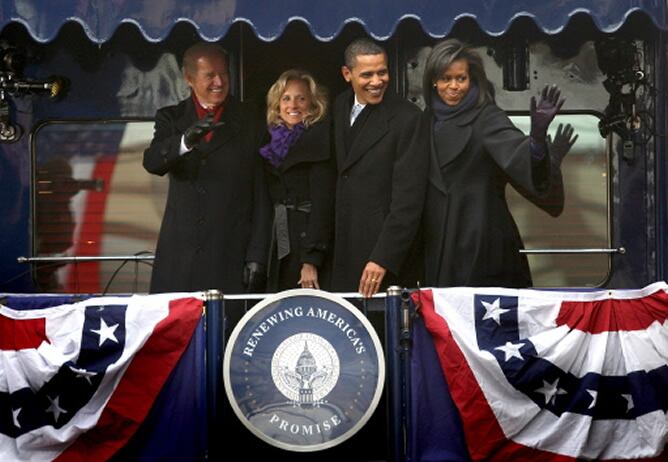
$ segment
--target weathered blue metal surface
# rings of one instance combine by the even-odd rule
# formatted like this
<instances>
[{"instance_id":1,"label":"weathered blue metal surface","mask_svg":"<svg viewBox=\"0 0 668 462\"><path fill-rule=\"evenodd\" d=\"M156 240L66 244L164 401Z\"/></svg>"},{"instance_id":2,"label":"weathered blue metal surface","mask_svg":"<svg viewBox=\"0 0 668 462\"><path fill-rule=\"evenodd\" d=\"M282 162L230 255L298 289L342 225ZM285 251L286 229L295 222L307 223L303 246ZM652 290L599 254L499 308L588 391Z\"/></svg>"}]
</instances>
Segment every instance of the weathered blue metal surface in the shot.
<instances>
[{"instance_id":1,"label":"weathered blue metal surface","mask_svg":"<svg viewBox=\"0 0 668 462\"><path fill-rule=\"evenodd\" d=\"M31 185L33 174L29 134L40 120L83 118L88 119L150 118L156 109L186 96L188 91L181 79L177 57L195 39L193 31L206 40L217 40L227 35L233 52L240 54L239 45L228 31L237 22L246 23L261 40L277 40L291 21L307 26L295 28L302 38L307 27L315 39L332 43L320 44L322 50L338 47L335 38L350 23L361 24L372 36L382 39L397 37L401 54L411 45L396 29L421 24L425 37L414 27L409 29L421 38L446 36L459 19L491 35L502 35L515 23L510 35L527 36L539 29L551 35L584 23L589 34L595 28L607 33L622 29L621 35L636 37L641 32L655 50L656 132L664 135L668 126L664 76L668 59L668 3L664 0L353 0L192 0L185 2L170 0L0 0L0 28L3 40L22 47L27 43L35 54L28 59L25 74L28 78L43 79L50 75L64 75L71 81L71 87L65 99L49 99L43 94L11 98L12 121L24 127L26 133L18 143L0 143L0 256L0 291L29 292L36 290L27 264L17 262L16 257L35 255L32 232ZM644 183L644 158L631 167L624 165L614 210L617 222L624 221L624 228L613 229L614 244L628 246L629 252L612 263L616 276L609 282L612 287L635 287L668 275L668 208L666 204L668 169L665 137L658 136L655 147L657 175L654 187L636 186ZM656 248L644 242L645 226L643 192L656 193ZM17 24L23 24L32 38L43 45L31 43ZM656 276L647 270L653 257L656 261ZM556 37L551 46L566 40L568 33ZM63 27L65 23L79 24L83 27ZM179 22L193 25L184 28L176 26ZM135 26L118 28L127 22ZM287 46L278 39L275 46ZM242 43L258 42L252 38Z\"/></svg>"},{"instance_id":2,"label":"weathered blue metal surface","mask_svg":"<svg viewBox=\"0 0 668 462\"><path fill-rule=\"evenodd\" d=\"M642 11L661 29L668 29L668 9L665 0L566 0L546 1L524 0L365 0L281 0L191 0L187 2L150 0L3 0L0 7L0 27L14 21L24 24L36 41L45 42L53 40L64 23L70 21L79 22L92 42L101 43L109 40L121 23L134 23L148 41L158 42L164 39L177 22L191 22L204 40L214 41L222 38L235 22L246 22L251 26L259 38L270 42L280 36L290 21L305 22L315 37L323 41L332 40L349 22L357 22L363 25L370 35L378 39L390 38L401 19L412 18L418 20L427 34L433 37L444 37L459 19L467 17L475 20L483 31L491 35L502 35L518 17L531 17L540 29L549 34L559 33L575 14L588 14L599 30L611 33L620 28L631 14Z\"/></svg>"}]
</instances>

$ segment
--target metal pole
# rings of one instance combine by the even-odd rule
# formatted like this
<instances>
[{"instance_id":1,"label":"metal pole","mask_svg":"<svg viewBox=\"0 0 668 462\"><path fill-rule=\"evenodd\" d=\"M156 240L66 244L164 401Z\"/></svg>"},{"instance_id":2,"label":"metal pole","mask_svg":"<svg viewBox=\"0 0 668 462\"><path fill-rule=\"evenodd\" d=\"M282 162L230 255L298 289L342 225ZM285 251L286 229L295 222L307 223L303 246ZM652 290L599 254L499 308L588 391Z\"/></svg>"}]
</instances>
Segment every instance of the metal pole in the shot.
<instances>
[{"instance_id":1,"label":"metal pole","mask_svg":"<svg viewBox=\"0 0 668 462\"><path fill-rule=\"evenodd\" d=\"M519 253L528 254L612 254L616 253L621 254L625 254L626 250L623 246L618 248L590 248L568 249L520 249Z\"/></svg>"},{"instance_id":2,"label":"metal pole","mask_svg":"<svg viewBox=\"0 0 668 462\"><path fill-rule=\"evenodd\" d=\"M411 304L410 290L404 289L401 295L401 311L402 315L400 344L401 348L402 384L402 422L404 433L402 434L404 445L404 456L406 461L410 460L407 448L408 429L410 429L412 424L411 413L411 362L410 364L412 345L412 336L411 315L413 311Z\"/></svg>"},{"instance_id":3,"label":"metal pole","mask_svg":"<svg viewBox=\"0 0 668 462\"><path fill-rule=\"evenodd\" d=\"M117 255L113 256L62 256L40 257L27 257L21 256L16 258L18 263L58 262L71 263L106 261L149 261L154 260L155 256L153 255Z\"/></svg>"},{"instance_id":4,"label":"metal pole","mask_svg":"<svg viewBox=\"0 0 668 462\"><path fill-rule=\"evenodd\" d=\"M220 396L220 390L222 390L222 362L224 346L224 337L225 327L223 294L217 290L207 290L205 294L205 318L206 352L205 356L206 364L206 379L208 419L207 446L209 460L222 460L219 435L222 435L222 405L223 401Z\"/></svg>"},{"instance_id":5,"label":"metal pole","mask_svg":"<svg viewBox=\"0 0 668 462\"><path fill-rule=\"evenodd\" d=\"M404 460L405 452L404 436L402 422L402 371L399 354L400 346L401 318L401 288L397 286L388 287L385 305L385 347L387 374L388 426L391 449L391 460L398 462Z\"/></svg>"}]
</instances>

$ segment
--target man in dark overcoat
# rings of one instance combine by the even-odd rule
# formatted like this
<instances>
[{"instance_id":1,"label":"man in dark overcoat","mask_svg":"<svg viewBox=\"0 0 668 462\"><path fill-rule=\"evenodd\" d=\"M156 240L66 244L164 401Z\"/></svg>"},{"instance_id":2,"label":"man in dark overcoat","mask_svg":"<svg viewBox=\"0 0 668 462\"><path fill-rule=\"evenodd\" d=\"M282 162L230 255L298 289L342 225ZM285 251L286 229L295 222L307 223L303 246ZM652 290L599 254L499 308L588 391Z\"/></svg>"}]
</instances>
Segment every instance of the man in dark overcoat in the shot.
<instances>
[{"instance_id":1,"label":"man in dark overcoat","mask_svg":"<svg viewBox=\"0 0 668 462\"><path fill-rule=\"evenodd\" d=\"M154 137L144 154L143 165L149 173L169 176L168 195L157 247L150 288L151 292L191 291L209 289L219 289L227 293L240 293L246 290L257 291L263 264L267 257L268 233L271 210L257 150L260 132L255 116L229 94L230 81L227 52L216 44L198 43L185 52L183 61L184 77L191 90L191 97L176 105L157 110Z\"/></svg>"},{"instance_id":2,"label":"man in dark overcoat","mask_svg":"<svg viewBox=\"0 0 668 462\"><path fill-rule=\"evenodd\" d=\"M386 50L368 39L360 39L351 43L345 51L345 64L342 68L343 77L352 86L336 99L333 111L337 173L335 232L332 289L339 291L358 291L367 298L391 284L415 286L415 272L408 269L421 266L421 262L406 257L412 252L421 217L426 185L428 159L427 132L421 122L421 112L416 106L401 98L389 89L389 74Z\"/></svg>"}]
</instances>

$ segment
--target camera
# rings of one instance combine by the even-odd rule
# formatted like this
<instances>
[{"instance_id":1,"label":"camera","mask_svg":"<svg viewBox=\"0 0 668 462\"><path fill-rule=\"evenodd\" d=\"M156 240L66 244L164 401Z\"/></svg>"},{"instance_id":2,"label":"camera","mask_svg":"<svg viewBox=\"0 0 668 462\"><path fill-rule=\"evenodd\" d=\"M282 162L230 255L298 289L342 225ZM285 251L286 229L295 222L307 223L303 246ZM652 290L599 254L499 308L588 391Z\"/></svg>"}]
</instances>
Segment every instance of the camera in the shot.
<instances>
[{"instance_id":1,"label":"camera","mask_svg":"<svg viewBox=\"0 0 668 462\"><path fill-rule=\"evenodd\" d=\"M0 72L4 72L14 74L18 74L22 73L27 61L25 53L24 53L16 47L11 45L4 41L0 41Z\"/></svg>"},{"instance_id":2,"label":"camera","mask_svg":"<svg viewBox=\"0 0 668 462\"><path fill-rule=\"evenodd\" d=\"M52 76L45 80L39 80L27 79L22 76L27 60L25 51L0 39L0 143L13 143L18 141L24 132L21 126L12 121L9 97L22 97L32 93L48 94L50 98L61 99L69 88L69 81L64 77Z\"/></svg>"},{"instance_id":3,"label":"camera","mask_svg":"<svg viewBox=\"0 0 668 462\"><path fill-rule=\"evenodd\" d=\"M639 124L636 112L636 93L639 86L645 83L645 73L639 68L639 51L634 42L609 38L599 40L595 44L598 66L606 78L603 82L603 86L610 95L609 103L604 111L604 116L599 123L599 131L602 137L606 137L613 131L625 139L629 139L635 131L639 129Z\"/></svg>"}]
</instances>

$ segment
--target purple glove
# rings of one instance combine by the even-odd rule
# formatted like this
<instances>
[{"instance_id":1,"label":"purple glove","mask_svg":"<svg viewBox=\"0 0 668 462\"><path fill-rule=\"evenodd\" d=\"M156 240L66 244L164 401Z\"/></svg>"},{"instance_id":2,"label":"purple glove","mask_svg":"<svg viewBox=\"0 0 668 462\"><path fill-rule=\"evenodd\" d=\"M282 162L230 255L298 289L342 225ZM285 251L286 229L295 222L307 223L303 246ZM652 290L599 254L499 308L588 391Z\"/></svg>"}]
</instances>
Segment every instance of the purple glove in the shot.
<instances>
[{"instance_id":1,"label":"purple glove","mask_svg":"<svg viewBox=\"0 0 668 462\"><path fill-rule=\"evenodd\" d=\"M538 103L533 95L531 99L530 114L531 122L530 137L537 143L544 143L546 138L548 128L553 119L564 103L565 99L560 99L560 89L555 85L550 86L546 85L542 91Z\"/></svg>"},{"instance_id":2,"label":"purple glove","mask_svg":"<svg viewBox=\"0 0 668 462\"><path fill-rule=\"evenodd\" d=\"M573 127L568 123L564 128L563 124L559 124L553 140L549 134L547 137L547 142L549 151L552 159L557 167L560 167L563 159L575 143L579 136L575 131Z\"/></svg>"}]
</instances>

